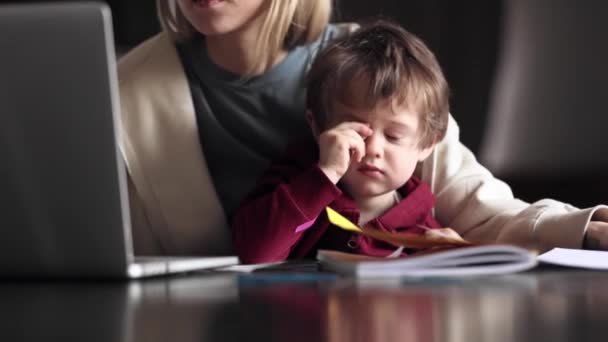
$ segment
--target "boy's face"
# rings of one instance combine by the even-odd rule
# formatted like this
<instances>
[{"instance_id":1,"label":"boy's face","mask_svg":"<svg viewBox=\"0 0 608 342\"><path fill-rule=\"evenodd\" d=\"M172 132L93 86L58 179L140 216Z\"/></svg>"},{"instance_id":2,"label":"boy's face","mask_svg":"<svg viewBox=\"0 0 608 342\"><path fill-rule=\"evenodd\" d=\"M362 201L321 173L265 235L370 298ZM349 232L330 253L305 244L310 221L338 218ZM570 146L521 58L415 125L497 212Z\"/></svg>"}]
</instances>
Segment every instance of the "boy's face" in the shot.
<instances>
[{"instance_id":1,"label":"boy's face","mask_svg":"<svg viewBox=\"0 0 608 342\"><path fill-rule=\"evenodd\" d=\"M420 132L420 122L418 113L413 112L405 106L388 102L379 104L371 111L360 110L338 103L334 104L329 127L333 127L338 124L347 121L363 122L369 125L373 132L370 136L365 139L365 155L361 161L353 161L340 182L344 189L355 199L369 198L386 194L403 186L412 175L418 162L424 160L432 151L432 147L424 148L419 148Z\"/></svg>"}]
</instances>

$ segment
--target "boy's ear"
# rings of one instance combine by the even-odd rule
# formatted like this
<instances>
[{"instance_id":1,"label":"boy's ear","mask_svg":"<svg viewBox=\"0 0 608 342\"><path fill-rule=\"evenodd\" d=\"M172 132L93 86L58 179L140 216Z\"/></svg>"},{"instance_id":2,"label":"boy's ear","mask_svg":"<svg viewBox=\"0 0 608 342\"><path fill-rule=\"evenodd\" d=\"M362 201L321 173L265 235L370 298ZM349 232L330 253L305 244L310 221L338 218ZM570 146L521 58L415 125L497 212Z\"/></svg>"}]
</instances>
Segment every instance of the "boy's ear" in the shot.
<instances>
[{"instance_id":1,"label":"boy's ear","mask_svg":"<svg viewBox=\"0 0 608 342\"><path fill-rule=\"evenodd\" d=\"M307 109L306 114L306 120L309 126L310 127L314 137L316 138L320 135L320 131L315 119L315 117L311 111Z\"/></svg>"},{"instance_id":2,"label":"boy's ear","mask_svg":"<svg viewBox=\"0 0 608 342\"><path fill-rule=\"evenodd\" d=\"M418 155L418 161L421 162L423 161L430 156L431 153L433 152L436 145L436 143L434 143L431 145L421 150Z\"/></svg>"}]
</instances>

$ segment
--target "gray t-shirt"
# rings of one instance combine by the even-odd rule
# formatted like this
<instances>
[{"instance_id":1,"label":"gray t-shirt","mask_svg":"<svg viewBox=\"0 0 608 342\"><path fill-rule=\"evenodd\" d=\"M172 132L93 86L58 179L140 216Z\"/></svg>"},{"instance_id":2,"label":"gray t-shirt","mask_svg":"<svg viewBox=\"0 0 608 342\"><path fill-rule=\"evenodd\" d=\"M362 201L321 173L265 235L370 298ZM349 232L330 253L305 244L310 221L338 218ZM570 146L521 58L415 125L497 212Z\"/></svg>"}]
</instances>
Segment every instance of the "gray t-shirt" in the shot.
<instances>
[{"instance_id":1,"label":"gray t-shirt","mask_svg":"<svg viewBox=\"0 0 608 342\"><path fill-rule=\"evenodd\" d=\"M330 25L316 42L309 45L296 48L289 53L286 58L263 75L250 78L245 80L213 63L209 58L206 51L203 37L199 36L177 46L181 60L186 70L196 113L200 139L211 177L226 214L230 219L242 200L253 188L257 180L273 160L280 158L289 142L298 139L312 138L305 116L305 81L306 73L318 51L326 45L337 33L337 29Z\"/></svg>"}]
</instances>

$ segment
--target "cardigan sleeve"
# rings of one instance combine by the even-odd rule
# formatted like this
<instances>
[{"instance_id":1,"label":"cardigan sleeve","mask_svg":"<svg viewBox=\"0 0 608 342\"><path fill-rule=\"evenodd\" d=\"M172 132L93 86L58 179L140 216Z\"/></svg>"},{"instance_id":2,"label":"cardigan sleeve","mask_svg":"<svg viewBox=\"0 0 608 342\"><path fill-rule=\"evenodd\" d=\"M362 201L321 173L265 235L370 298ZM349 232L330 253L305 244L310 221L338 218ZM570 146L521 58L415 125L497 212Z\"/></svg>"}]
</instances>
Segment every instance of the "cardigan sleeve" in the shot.
<instances>
[{"instance_id":1,"label":"cardigan sleeve","mask_svg":"<svg viewBox=\"0 0 608 342\"><path fill-rule=\"evenodd\" d=\"M435 210L435 215L439 222L454 229L465 238L473 241L506 243L515 244L542 252L555 247L572 248L581 248L585 230L590 219L598 209L607 207L601 206L581 210L568 204L546 199L530 204L515 198L509 186L504 182L496 178L476 160L475 156L459 141L458 127L451 116L445 139L437 145L433 155L422 164L421 175L423 180L430 184L437 199Z\"/></svg>"},{"instance_id":2,"label":"cardigan sleeve","mask_svg":"<svg viewBox=\"0 0 608 342\"><path fill-rule=\"evenodd\" d=\"M286 260L292 250L302 238L304 230L314 224L317 218L328 204L341 195L341 191L335 186L315 164L303 169L289 163L275 163L259 181L255 189L243 202L233 217L232 224L233 244L237 254L243 263L258 263Z\"/></svg>"}]
</instances>

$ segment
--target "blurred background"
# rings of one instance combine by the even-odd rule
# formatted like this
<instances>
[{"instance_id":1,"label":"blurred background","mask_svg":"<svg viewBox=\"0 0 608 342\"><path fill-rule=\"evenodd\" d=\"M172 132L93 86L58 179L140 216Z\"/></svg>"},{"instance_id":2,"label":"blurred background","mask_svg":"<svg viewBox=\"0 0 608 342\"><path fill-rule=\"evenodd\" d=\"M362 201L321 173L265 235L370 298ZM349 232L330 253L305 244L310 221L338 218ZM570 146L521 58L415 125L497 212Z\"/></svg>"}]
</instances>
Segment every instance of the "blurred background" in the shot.
<instances>
[{"instance_id":1,"label":"blurred background","mask_svg":"<svg viewBox=\"0 0 608 342\"><path fill-rule=\"evenodd\" d=\"M396 20L406 28L424 39L436 54L451 86L451 112L460 126L462 142L497 176L510 184L516 196L529 201L547 197L561 200L582 207L608 202L608 144L604 132L608 126L608 118L603 100L608 76L608 2L600 0L573 1L569 0L475 0L465 1L443 0L336 0L335 21L360 21L375 15ZM154 0L105 0L112 8L116 43L119 51L125 52L159 31Z\"/></svg>"}]
</instances>

